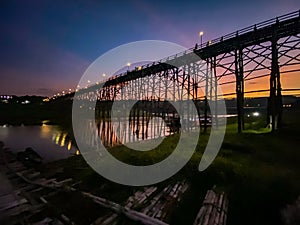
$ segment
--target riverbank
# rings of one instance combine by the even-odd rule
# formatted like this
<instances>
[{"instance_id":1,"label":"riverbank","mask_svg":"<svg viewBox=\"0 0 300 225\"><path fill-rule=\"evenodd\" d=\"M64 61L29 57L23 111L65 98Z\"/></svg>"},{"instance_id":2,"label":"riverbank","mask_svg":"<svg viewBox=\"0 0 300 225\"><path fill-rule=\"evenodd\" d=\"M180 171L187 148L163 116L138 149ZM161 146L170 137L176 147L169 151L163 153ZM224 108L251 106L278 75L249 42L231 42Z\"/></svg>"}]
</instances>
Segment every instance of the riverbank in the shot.
<instances>
[{"instance_id":1,"label":"riverbank","mask_svg":"<svg viewBox=\"0 0 300 225\"><path fill-rule=\"evenodd\" d=\"M0 125L10 125L14 126L27 125L41 125L46 123L50 125L58 124L64 126L71 126L71 120L72 100L66 100L64 101L60 101L54 102L50 104L47 102L34 102L26 104L22 104L14 102L8 104L0 103Z\"/></svg>"},{"instance_id":2,"label":"riverbank","mask_svg":"<svg viewBox=\"0 0 300 225\"><path fill-rule=\"evenodd\" d=\"M207 190L216 185L218 190L225 191L228 195L229 201L228 224L271 224L283 224L281 212L287 205L293 203L299 195L300 185L300 154L299 150L300 142L298 138L300 123L297 112L289 112L284 114L285 121L283 129L274 133L249 133L237 134L235 124L228 125L226 135L221 150L211 166L201 174L197 169L209 135L201 135L196 152L188 164L176 175L158 185L166 185L177 180L186 179L190 185L170 220L172 224L192 224ZM89 167L81 156L76 156L46 165L42 172L50 176L51 172L58 170L55 176L70 177L81 182L79 186L82 190L88 190L93 193L102 195L117 202L123 202L136 188L119 185L109 181L97 174ZM114 156L123 161L138 165L156 162L167 156L176 144L177 134L167 138L155 152L151 151L142 155L138 155L122 146L112 148L111 151Z\"/></svg>"}]
</instances>

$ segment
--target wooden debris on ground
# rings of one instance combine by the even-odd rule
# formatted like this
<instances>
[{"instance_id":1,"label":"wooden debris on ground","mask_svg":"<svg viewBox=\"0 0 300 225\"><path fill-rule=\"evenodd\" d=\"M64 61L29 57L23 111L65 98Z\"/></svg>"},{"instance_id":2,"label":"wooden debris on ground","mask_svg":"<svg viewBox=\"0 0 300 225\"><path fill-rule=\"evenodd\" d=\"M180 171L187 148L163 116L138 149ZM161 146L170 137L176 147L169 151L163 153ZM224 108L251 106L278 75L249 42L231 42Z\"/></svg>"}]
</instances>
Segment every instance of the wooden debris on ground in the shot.
<instances>
[{"instance_id":1,"label":"wooden debris on ground","mask_svg":"<svg viewBox=\"0 0 300 225\"><path fill-rule=\"evenodd\" d=\"M1 161L0 168L0 174L6 186L0 194L0 224L6 223L13 224L22 224L24 220L27 223L35 215L44 210L47 203L45 197L54 195L58 192L57 188L61 188L73 181L69 179L58 181L55 178L49 179L42 177L41 173L32 168L27 168L22 162L18 161L10 151L0 149L0 157ZM51 220L53 224L62 224L62 218L53 218L41 217L39 221L34 222L34 224L44 224L45 221Z\"/></svg>"},{"instance_id":2,"label":"wooden debris on ground","mask_svg":"<svg viewBox=\"0 0 300 225\"><path fill-rule=\"evenodd\" d=\"M228 200L224 192L223 192L219 194L217 193L213 190L208 190L202 205L194 223L194 225L226 225L227 214L228 206Z\"/></svg>"},{"instance_id":3,"label":"wooden debris on ground","mask_svg":"<svg viewBox=\"0 0 300 225\"><path fill-rule=\"evenodd\" d=\"M128 218L133 220L138 221L143 224L166 224L166 218L170 215L177 204L181 199L182 194L187 190L188 184L184 181L180 181L173 184L171 184L159 191L158 188L153 186L147 187L142 191L138 191L126 201L124 207L115 203L102 199L101 201L97 200L95 202L103 206L111 209L117 213L111 213L99 218L91 224L94 225L107 225L118 224L119 215L123 214ZM85 195L91 197L90 192Z\"/></svg>"}]
</instances>

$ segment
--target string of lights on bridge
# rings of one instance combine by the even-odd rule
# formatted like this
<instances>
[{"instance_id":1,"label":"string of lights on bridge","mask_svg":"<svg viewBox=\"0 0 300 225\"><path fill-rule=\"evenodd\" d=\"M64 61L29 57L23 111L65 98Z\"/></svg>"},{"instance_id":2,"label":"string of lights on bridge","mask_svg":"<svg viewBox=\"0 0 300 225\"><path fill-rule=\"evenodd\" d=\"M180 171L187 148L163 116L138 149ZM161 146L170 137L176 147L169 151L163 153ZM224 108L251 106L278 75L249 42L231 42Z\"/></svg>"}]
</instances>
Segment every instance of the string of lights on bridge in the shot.
<instances>
[{"instance_id":1,"label":"string of lights on bridge","mask_svg":"<svg viewBox=\"0 0 300 225\"><path fill-rule=\"evenodd\" d=\"M71 94L80 90L80 88L82 89L86 89L91 86L91 81L89 80L87 80L86 85L87 86L81 87L78 84L76 88L70 88L57 93L50 97L44 99L44 102L49 102L47 101L58 99L56 98L62 97L68 94ZM103 80L102 81L100 81L104 83L109 80L125 74L130 71L130 68L131 64L129 61L127 64L126 62L127 71L124 73L107 78L107 74L103 73L101 76ZM141 70L144 66L139 66L134 69L136 70ZM99 82L95 82L95 83L97 86L100 82ZM148 65L150 64L146 65L146 66L150 66Z\"/></svg>"}]
</instances>

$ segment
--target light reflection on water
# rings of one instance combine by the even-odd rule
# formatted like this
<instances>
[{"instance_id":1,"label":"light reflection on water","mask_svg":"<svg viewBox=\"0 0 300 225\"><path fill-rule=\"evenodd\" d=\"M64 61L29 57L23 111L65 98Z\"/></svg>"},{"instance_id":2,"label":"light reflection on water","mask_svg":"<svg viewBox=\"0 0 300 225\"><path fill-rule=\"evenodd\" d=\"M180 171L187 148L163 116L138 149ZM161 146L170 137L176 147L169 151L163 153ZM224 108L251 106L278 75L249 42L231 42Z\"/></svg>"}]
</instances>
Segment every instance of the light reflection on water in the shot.
<instances>
[{"instance_id":1,"label":"light reflection on water","mask_svg":"<svg viewBox=\"0 0 300 225\"><path fill-rule=\"evenodd\" d=\"M81 131L81 135L88 144L93 147L98 146L100 139L104 146L109 147L115 146L124 143L129 143L158 138L159 137L164 137L179 131L179 128L172 125L172 121L164 121L159 117L152 117L154 118L132 120L131 122L122 119L114 122L106 121L99 121L95 122L89 121L84 121ZM66 131L62 131L59 126L42 124L42 126L20 126L16 127L12 126L0 126L0 141L4 142L6 146L10 148L14 152L23 151L28 147L32 148L43 158L45 162L53 161L68 157L72 155L79 155L80 151L76 147Z\"/></svg>"},{"instance_id":2,"label":"light reflection on water","mask_svg":"<svg viewBox=\"0 0 300 225\"><path fill-rule=\"evenodd\" d=\"M41 126L0 126L0 141L4 142L6 146L10 148L14 152L24 151L28 147L33 148L44 160L44 162L48 162L66 158L73 155L79 155L80 151L76 147L73 142L69 137L67 132L60 129L59 126L42 124ZM118 123L113 123L106 121L97 122L97 124L90 121L82 130L82 134L87 141L93 146L93 143L99 143L100 139L105 146L112 147L127 142L133 142L145 139L152 139L160 136L164 136L170 134L170 132L162 121L158 118L150 121L147 125L129 128L129 124L123 121ZM87 134L93 134L90 136L84 136Z\"/></svg>"},{"instance_id":3,"label":"light reflection on water","mask_svg":"<svg viewBox=\"0 0 300 225\"><path fill-rule=\"evenodd\" d=\"M147 119L137 119L133 122L134 121L128 121L124 118L120 118L112 122L99 120L95 122L91 120L85 121L79 121L81 128L79 132L80 143L85 143L93 148L95 147L99 149L103 145L106 147L112 147L121 145L125 143L134 143L138 142L140 143L143 141L164 137L179 131L179 128L170 127L162 118L158 117L155 117ZM102 145L99 144L101 140Z\"/></svg>"},{"instance_id":4,"label":"light reflection on water","mask_svg":"<svg viewBox=\"0 0 300 225\"><path fill-rule=\"evenodd\" d=\"M8 147L14 152L23 151L26 147L31 147L43 158L45 162L53 161L65 158L78 153L78 149L73 145L66 132L60 130L59 126L42 124L42 126L16 126L18 127L10 126L5 126L7 127L0 126L0 141L3 141L7 147Z\"/></svg>"}]
</instances>

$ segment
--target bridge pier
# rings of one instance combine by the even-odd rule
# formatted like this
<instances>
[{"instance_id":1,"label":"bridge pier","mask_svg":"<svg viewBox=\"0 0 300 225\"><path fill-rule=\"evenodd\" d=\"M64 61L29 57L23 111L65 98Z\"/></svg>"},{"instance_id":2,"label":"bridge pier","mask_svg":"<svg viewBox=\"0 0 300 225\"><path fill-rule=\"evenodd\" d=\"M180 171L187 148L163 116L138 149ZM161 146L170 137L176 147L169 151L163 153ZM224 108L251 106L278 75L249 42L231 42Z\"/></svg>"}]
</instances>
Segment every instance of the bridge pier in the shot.
<instances>
[{"instance_id":1,"label":"bridge pier","mask_svg":"<svg viewBox=\"0 0 300 225\"><path fill-rule=\"evenodd\" d=\"M208 117L208 107L209 109L208 102L208 97L209 81L208 73L209 67L209 58L207 58L206 63L207 63L205 77L205 94L204 111L204 133L208 132L207 131L208 123L207 125Z\"/></svg>"},{"instance_id":2,"label":"bridge pier","mask_svg":"<svg viewBox=\"0 0 300 225\"><path fill-rule=\"evenodd\" d=\"M215 116L215 124L218 129L219 124L218 123L218 88L217 90L218 86L217 76L216 65L216 57L217 56L213 57L212 62L213 73L212 76L214 80L212 80L212 84L214 81L214 86L213 84L214 90L214 101L215 107L214 109L215 113L214 118Z\"/></svg>"},{"instance_id":3,"label":"bridge pier","mask_svg":"<svg viewBox=\"0 0 300 225\"><path fill-rule=\"evenodd\" d=\"M240 49L235 51L235 66L236 86L237 103L238 123L238 132L241 133L244 128L244 83L243 64L243 53L242 49Z\"/></svg>"},{"instance_id":4,"label":"bridge pier","mask_svg":"<svg viewBox=\"0 0 300 225\"><path fill-rule=\"evenodd\" d=\"M272 131L273 132L279 128L281 127L282 113L282 101L281 86L280 73L278 57L278 48L277 43L278 39L275 30L274 32L271 45L272 51L271 76L270 74L270 90L269 107L268 105L269 113L268 117L269 119L269 124L271 125Z\"/></svg>"}]
</instances>

